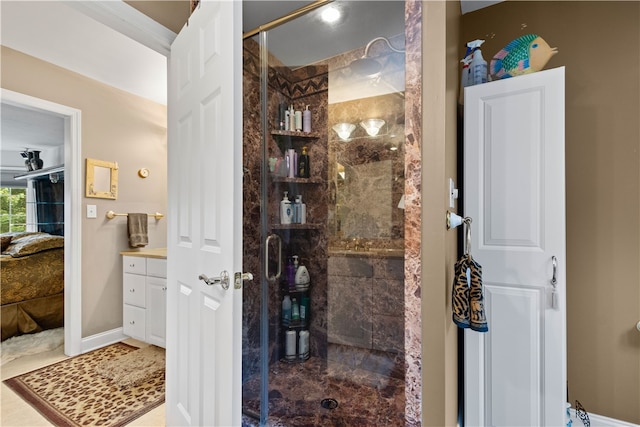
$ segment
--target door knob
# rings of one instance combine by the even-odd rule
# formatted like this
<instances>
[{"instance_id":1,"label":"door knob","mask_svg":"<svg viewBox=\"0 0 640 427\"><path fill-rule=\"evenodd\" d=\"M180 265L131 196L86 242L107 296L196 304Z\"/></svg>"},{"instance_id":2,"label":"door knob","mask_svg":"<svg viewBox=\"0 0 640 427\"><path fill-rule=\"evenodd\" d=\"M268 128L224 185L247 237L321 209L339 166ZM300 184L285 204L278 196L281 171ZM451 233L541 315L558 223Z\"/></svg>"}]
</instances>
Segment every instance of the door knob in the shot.
<instances>
[{"instance_id":1,"label":"door knob","mask_svg":"<svg viewBox=\"0 0 640 427\"><path fill-rule=\"evenodd\" d=\"M221 272L219 277L215 277L211 278L207 277L205 274L200 274L198 278L203 281L209 286L217 285L217 284L221 285L224 290L228 290L230 283L229 278L229 274L226 270Z\"/></svg>"},{"instance_id":2,"label":"door knob","mask_svg":"<svg viewBox=\"0 0 640 427\"><path fill-rule=\"evenodd\" d=\"M253 274L251 273L246 273L236 272L234 278L234 288L237 289L241 289L242 287L242 282L246 280L251 281L253 280Z\"/></svg>"}]
</instances>

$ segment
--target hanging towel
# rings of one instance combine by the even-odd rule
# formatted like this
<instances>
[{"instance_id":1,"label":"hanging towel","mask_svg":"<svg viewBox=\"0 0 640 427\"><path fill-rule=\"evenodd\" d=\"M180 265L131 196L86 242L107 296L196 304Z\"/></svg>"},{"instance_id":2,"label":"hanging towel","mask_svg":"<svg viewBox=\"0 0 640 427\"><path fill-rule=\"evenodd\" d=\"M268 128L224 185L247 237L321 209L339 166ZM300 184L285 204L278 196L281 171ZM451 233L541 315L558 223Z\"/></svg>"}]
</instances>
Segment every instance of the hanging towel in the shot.
<instances>
[{"instance_id":1,"label":"hanging towel","mask_svg":"<svg viewBox=\"0 0 640 427\"><path fill-rule=\"evenodd\" d=\"M470 255L468 267L470 271L470 288L469 292L470 306L470 326L472 330L479 332L488 332L488 324L484 304L484 296L482 280L482 268Z\"/></svg>"},{"instance_id":2,"label":"hanging towel","mask_svg":"<svg viewBox=\"0 0 640 427\"><path fill-rule=\"evenodd\" d=\"M127 217L127 221L129 240L129 244L131 248L143 247L148 244L148 215L145 213L128 213Z\"/></svg>"},{"instance_id":3,"label":"hanging towel","mask_svg":"<svg viewBox=\"0 0 640 427\"><path fill-rule=\"evenodd\" d=\"M467 255L463 255L456 263L454 269L454 275L452 291L452 303L453 313L452 311L453 322L460 328L470 328L469 299L469 289L470 285L468 280L467 273L469 258Z\"/></svg>"}]
</instances>

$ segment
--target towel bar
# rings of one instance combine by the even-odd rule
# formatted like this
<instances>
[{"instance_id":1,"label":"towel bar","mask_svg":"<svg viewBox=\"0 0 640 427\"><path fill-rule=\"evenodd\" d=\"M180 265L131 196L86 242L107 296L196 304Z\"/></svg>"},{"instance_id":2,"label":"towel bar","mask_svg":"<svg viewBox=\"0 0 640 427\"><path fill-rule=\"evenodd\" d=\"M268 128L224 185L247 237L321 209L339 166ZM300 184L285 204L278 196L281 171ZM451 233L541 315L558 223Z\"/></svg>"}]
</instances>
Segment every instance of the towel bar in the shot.
<instances>
[{"instance_id":1,"label":"towel bar","mask_svg":"<svg viewBox=\"0 0 640 427\"><path fill-rule=\"evenodd\" d=\"M114 211L110 210L105 215L107 219L112 219L117 216L128 216L128 214L126 213L115 213ZM156 213L148 214L148 216L153 217L157 220L164 218L164 214L157 212Z\"/></svg>"}]
</instances>

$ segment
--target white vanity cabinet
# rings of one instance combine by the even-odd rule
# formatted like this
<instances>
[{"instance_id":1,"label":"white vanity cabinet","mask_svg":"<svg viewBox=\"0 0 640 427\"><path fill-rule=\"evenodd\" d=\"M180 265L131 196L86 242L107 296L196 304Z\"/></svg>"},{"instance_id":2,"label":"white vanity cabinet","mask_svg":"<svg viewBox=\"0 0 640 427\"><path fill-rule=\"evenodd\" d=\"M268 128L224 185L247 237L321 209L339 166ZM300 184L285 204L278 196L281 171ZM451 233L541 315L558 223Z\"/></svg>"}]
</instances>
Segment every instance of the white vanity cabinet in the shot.
<instances>
[{"instance_id":1,"label":"white vanity cabinet","mask_svg":"<svg viewBox=\"0 0 640 427\"><path fill-rule=\"evenodd\" d=\"M127 336L165 348L166 339L166 258L145 256L145 252L141 251L130 255L123 253L123 332Z\"/></svg>"}]
</instances>

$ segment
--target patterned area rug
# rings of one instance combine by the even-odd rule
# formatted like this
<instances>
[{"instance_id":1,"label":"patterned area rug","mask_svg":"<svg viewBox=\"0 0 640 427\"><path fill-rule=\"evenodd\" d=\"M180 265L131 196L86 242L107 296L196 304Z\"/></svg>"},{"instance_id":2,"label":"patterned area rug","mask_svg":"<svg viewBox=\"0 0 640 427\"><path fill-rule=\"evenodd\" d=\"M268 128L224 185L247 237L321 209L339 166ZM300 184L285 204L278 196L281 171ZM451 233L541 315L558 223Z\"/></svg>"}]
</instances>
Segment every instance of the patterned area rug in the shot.
<instances>
[{"instance_id":1,"label":"patterned area rug","mask_svg":"<svg viewBox=\"0 0 640 427\"><path fill-rule=\"evenodd\" d=\"M77 426L96 425L116 427L125 425L163 403L165 398L165 370L155 371L143 382L138 385L122 388L109 379L102 376L95 370L99 365L137 350L137 348L123 343L118 343L81 355L73 357L37 370L5 380L4 383L13 390L52 423L57 426Z\"/></svg>"}]
</instances>

